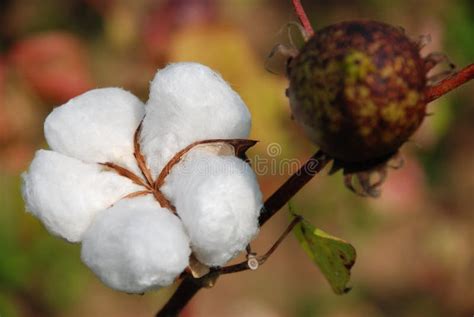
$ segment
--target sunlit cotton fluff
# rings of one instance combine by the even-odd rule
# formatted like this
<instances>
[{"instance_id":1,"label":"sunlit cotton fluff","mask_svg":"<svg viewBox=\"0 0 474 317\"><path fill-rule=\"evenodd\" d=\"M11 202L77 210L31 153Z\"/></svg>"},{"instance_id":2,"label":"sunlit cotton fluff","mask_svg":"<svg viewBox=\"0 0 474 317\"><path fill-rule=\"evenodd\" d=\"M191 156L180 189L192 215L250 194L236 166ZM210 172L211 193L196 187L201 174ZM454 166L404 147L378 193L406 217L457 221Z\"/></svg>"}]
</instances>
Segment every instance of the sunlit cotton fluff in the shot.
<instances>
[{"instance_id":1,"label":"sunlit cotton fluff","mask_svg":"<svg viewBox=\"0 0 474 317\"><path fill-rule=\"evenodd\" d=\"M234 156L219 156L199 149L191 151L184 160L174 167L162 190L174 204L190 238L192 249L198 260L209 266L221 266L245 249L248 244L256 235L258 231L258 218L262 204L262 198L255 174L247 163Z\"/></svg>"},{"instance_id":2,"label":"sunlit cotton fluff","mask_svg":"<svg viewBox=\"0 0 474 317\"><path fill-rule=\"evenodd\" d=\"M44 129L46 139L51 149L66 155L91 163L100 163L111 162L128 168L137 173L139 172L133 154L133 136L144 115L144 105L139 99L129 92L119 88L102 88L89 91L70 100L65 104L54 109L45 120Z\"/></svg>"},{"instance_id":3,"label":"sunlit cotton fluff","mask_svg":"<svg viewBox=\"0 0 474 317\"><path fill-rule=\"evenodd\" d=\"M53 151L38 150L27 172L22 174L23 182L22 191L27 210L39 218L51 233L73 242L78 242L98 211L108 207L129 193L142 189L139 186L113 172L104 170L104 167L98 164L85 163Z\"/></svg>"},{"instance_id":4,"label":"sunlit cotton fluff","mask_svg":"<svg viewBox=\"0 0 474 317\"><path fill-rule=\"evenodd\" d=\"M93 224L86 233L82 245L81 259L105 284L114 289L130 293L140 293L150 290L170 285L187 266L190 253L189 242L181 222L175 215L164 209L154 200L152 195L148 195L120 201L112 207L99 213Z\"/></svg>"},{"instance_id":5,"label":"sunlit cotton fluff","mask_svg":"<svg viewBox=\"0 0 474 317\"><path fill-rule=\"evenodd\" d=\"M219 139L248 138L251 122L251 116L245 104L237 93L223 80L221 76L206 66L195 63L176 63L158 71L151 83L149 99L145 108L146 114L143 124L141 140L143 150L152 173L156 176L176 152L194 142L209 139Z\"/></svg>"},{"instance_id":6,"label":"sunlit cotton fluff","mask_svg":"<svg viewBox=\"0 0 474 317\"><path fill-rule=\"evenodd\" d=\"M73 242L82 242L82 260L104 283L114 289L132 293L139 293L169 285L178 278L188 265L191 251L195 253L197 259L209 266L222 266L244 249L258 231L258 215L262 205L260 192L255 175L249 165L232 154L231 146L223 147L201 146L190 151L171 170L161 190L175 207L179 218L166 208L167 202L162 199L155 182L163 167L181 150L194 142L212 139L248 138L250 126L250 114L242 100L219 75L205 66L194 63L177 63L160 70L151 84L150 99L145 108L138 98L120 88L94 89L75 98L51 112L45 123L45 134L52 151L38 150L28 171L23 174L23 195L27 210L36 216L51 233ZM134 142L135 133L140 133L139 143ZM142 130L138 128L143 118Z\"/></svg>"}]
</instances>

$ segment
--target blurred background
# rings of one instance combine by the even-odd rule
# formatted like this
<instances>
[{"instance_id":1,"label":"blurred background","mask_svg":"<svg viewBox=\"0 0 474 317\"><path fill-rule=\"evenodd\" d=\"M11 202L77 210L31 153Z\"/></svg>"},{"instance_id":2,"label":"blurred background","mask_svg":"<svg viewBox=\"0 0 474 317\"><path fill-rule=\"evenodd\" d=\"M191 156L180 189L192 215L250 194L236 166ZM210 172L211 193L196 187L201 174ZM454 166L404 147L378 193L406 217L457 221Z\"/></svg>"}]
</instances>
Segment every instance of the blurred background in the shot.
<instances>
[{"instance_id":1,"label":"blurred background","mask_svg":"<svg viewBox=\"0 0 474 317\"><path fill-rule=\"evenodd\" d=\"M80 246L67 243L49 235L37 220L25 212L20 193L20 173L26 169L36 149L46 147L42 127L45 116L56 106L93 87L119 86L131 91L146 101L149 82L158 68L175 61L197 61L208 65L220 72L242 96L253 114L252 137L261 141L249 154L274 163L295 158L303 161L316 150L291 120L284 90L288 84L283 74L284 62L282 58L271 59L269 66L277 75L264 70L268 54L276 43L288 43L287 22L296 21L289 0L192 0L158 1L84 0L80 1L44 0L2 0L0 7L0 316L152 316L172 293L174 287L142 296L122 294L107 288L79 261ZM430 105L428 110L433 113L403 150L406 163L402 169L390 172L381 199L361 199L344 188L340 174L329 177L324 171L293 199L294 207L319 227L352 243L359 252L352 274L352 292L343 296L334 295L326 281L291 236L259 271L221 277L214 289L202 291L185 310L185 317L216 316L282 317L291 316L472 316L474 312L474 135L474 86L471 82ZM414 39L423 34L431 34L432 41L422 52L443 51L460 67L474 61L474 2L470 0L366 1L333 0L329 1L302 1L315 28L347 19L370 18L402 26ZM289 217L283 211L264 227L253 248L263 253L285 228ZM258 176L266 198L289 176L289 172L273 173L269 171ZM281 151L269 154L266 147L273 143L279 144ZM292 35L298 42L299 34L293 30Z\"/></svg>"}]
</instances>

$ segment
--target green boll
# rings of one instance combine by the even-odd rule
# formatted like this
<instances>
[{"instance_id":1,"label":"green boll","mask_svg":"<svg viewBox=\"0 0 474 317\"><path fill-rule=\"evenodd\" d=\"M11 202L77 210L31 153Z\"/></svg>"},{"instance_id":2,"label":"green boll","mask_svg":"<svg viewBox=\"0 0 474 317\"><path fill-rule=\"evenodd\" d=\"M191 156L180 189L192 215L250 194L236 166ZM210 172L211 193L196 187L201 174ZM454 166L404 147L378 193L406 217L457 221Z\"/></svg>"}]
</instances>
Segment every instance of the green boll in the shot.
<instances>
[{"instance_id":1,"label":"green boll","mask_svg":"<svg viewBox=\"0 0 474 317\"><path fill-rule=\"evenodd\" d=\"M406 142L423 121L426 111L424 92L426 85L426 72L418 45L407 37L402 29L378 22L370 21L354 21L335 24L318 31L305 45L296 57L288 62L288 74L290 81L288 92L293 116L316 145L343 165L380 163L385 161L398 151L399 147Z\"/></svg>"}]
</instances>

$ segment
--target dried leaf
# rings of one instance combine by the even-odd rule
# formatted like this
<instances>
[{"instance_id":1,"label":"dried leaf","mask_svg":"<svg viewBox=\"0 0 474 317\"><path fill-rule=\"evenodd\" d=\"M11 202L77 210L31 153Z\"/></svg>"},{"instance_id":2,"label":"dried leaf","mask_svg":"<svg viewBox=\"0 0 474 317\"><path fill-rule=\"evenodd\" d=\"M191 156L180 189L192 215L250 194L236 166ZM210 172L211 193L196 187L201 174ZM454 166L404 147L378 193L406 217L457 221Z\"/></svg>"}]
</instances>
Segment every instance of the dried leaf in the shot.
<instances>
[{"instance_id":1,"label":"dried leaf","mask_svg":"<svg viewBox=\"0 0 474 317\"><path fill-rule=\"evenodd\" d=\"M143 191L139 191L133 192L129 194L122 198L126 199L142 196L149 194L153 194L154 193L150 190L145 190Z\"/></svg>"},{"instance_id":2,"label":"dried leaf","mask_svg":"<svg viewBox=\"0 0 474 317\"><path fill-rule=\"evenodd\" d=\"M116 164L109 162L105 162L107 163L101 163L99 164L109 169L114 171L118 174L125 177L130 179L133 182L138 185L145 186L143 187L149 188L149 186L143 182L143 180L132 172L127 169Z\"/></svg>"},{"instance_id":3,"label":"dried leaf","mask_svg":"<svg viewBox=\"0 0 474 317\"><path fill-rule=\"evenodd\" d=\"M141 151L140 139L140 135L142 126L142 121L137 128L134 135L134 155L140 170L141 171L143 176L147 182L150 187L152 186L153 182L152 176L150 171L146 164L146 160Z\"/></svg>"}]
</instances>

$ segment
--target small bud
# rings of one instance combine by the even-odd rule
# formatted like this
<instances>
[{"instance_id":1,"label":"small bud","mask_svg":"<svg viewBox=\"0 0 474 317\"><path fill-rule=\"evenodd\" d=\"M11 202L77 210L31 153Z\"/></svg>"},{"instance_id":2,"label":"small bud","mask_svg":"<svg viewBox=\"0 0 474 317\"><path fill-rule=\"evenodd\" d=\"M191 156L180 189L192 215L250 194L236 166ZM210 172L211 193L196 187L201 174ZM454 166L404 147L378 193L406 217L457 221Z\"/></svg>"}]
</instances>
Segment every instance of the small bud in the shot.
<instances>
[{"instance_id":1,"label":"small bud","mask_svg":"<svg viewBox=\"0 0 474 317\"><path fill-rule=\"evenodd\" d=\"M256 254L252 253L250 253L247 257L247 263L248 267L252 270L257 270L259 266L259 262L256 256Z\"/></svg>"}]
</instances>

